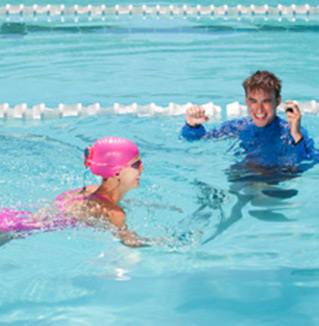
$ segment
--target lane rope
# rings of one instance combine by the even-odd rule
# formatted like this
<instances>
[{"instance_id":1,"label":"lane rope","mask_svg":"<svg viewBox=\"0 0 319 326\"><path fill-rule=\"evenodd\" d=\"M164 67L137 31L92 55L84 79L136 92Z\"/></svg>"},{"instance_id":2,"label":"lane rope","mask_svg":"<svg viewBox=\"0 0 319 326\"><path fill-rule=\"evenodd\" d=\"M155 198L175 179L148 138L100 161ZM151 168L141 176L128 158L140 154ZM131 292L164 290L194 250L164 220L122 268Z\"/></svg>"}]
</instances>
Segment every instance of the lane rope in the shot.
<instances>
[{"instance_id":1,"label":"lane rope","mask_svg":"<svg viewBox=\"0 0 319 326\"><path fill-rule=\"evenodd\" d=\"M82 15L87 15L88 17L97 16L115 15L116 16L120 15L159 16L195 16L199 17L204 16L208 16L212 18L217 17L255 17L259 16L270 17L296 17L298 16L308 18L314 16L319 16L319 6L311 6L308 4L298 6L294 4L287 6L279 4L273 7L266 4L262 6L253 5L245 6L239 4L233 7L226 4L221 6L216 6L212 5L206 6L199 5L193 6L184 5L180 6L171 5L167 6L163 6L159 5L151 6L144 5L140 6L135 6L131 5L125 6L116 5L112 7L108 7L103 4L99 6L95 6L91 5L83 6L76 5L72 6L67 6L63 4L59 5L53 5L49 4L44 6L40 6L36 4L30 6L20 5L15 6L10 4L0 7L0 15L8 16L12 15L27 16L35 16L39 15L54 16L60 16L71 15L75 16Z\"/></svg>"},{"instance_id":2,"label":"lane rope","mask_svg":"<svg viewBox=\"0 0 319 326\"><path fill-rule=\"evenodd\" d=\"M194 104L188 103L182 105L171 103L166 107L159 106L154 103L146 105L139 105L136 103L129 105L123 105L116 103L111 107L103 107L98 103L87 106L83 106L80 102L73 105L59 104L58 108L49 108L43 103L30 107L25 103L19 104L11 108L8 103L0 104L0 120L33 120L56 119L67 117L75 117L96 116L122 114L130 114L140 116L165 117L185 115L186 109ZM226 104L226 116L230 119L247 115L247 107L237 102ZM296 101L303 115L319 115L319 102L313 100L308 102L300 102ZM223 110L221 106L216 105L212 102L201 104L205 109L208 116L218 119L222 117ZM284 104L282 103L278 108L279 112L283 111Z\"/></svg>"}]
</instances>

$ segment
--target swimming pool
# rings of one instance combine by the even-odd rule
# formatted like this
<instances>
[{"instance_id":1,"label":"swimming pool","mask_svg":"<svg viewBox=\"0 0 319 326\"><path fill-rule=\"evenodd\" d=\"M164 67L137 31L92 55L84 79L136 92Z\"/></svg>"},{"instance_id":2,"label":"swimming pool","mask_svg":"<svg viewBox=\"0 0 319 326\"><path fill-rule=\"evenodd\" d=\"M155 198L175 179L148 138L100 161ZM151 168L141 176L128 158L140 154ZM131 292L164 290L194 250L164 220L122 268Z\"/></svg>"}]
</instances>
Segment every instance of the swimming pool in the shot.
<instances>
[{"instance_id":1,"label":"swimming pool","mask_svg":"<svg viewBox=\"0 0 319 326\"><path fill-rule=\"evenodd\" d=\"M129 225L141 235L162 238L162 246L133 250L123 246L107 232L82 226L53 232L38 232L25 238L11 241L1 247L0 277L0 325L91 325L100 323L114 325L159 325L163 324L208 325L317 325L319 288L318 231L316 186L319 175L318 165L299 176L267 189L299 190L297 195L287 199L264 196L261 185L243 187L242 192L252 191L255 199L241 209L242 217L233 223L221 224L229 216L238 199L230 190L232 184L227 178L225 170L236 161L237 146L232 141L189 143L178 137L184 117L165 110L160 114L140 112L137 107L131 114L119 114L109 110L97 115L60 118L56 115L42 119L0 118L1 206L16 206L34 210L47 204L59 193L82 185L82 149L99 137L114 135L130 138L140 146L145 168L140 187L129 194L125 203ZM226 119L226 105L235 101L244 102L241 81L255 69L272 69L283 81L283 99L293 99L303 102L318 100L318 44L317 20L300 18L293 22L288 19L245 19L211 20L204 17L148 17L132 16L108 17L105 22L68 22L62 29L59 17L41 20L41 14L36 22L30 17L24 17L23 23L9 26L5 15L1 21L6 24L1 33L1 103L9 103L10 107L26 102L28 107L42 103L48 108L58 109L59 103L69 104L82 103L83 108L98 102L102 108L114 107L114 102L125 105L154 103L165 108L171 102L176 104L213 102L222 108L221 116L212 117L212 124ZM319 138L317 116L305 115L302 122L312 135L318 148Z\"/></svg>"}]
</instances>

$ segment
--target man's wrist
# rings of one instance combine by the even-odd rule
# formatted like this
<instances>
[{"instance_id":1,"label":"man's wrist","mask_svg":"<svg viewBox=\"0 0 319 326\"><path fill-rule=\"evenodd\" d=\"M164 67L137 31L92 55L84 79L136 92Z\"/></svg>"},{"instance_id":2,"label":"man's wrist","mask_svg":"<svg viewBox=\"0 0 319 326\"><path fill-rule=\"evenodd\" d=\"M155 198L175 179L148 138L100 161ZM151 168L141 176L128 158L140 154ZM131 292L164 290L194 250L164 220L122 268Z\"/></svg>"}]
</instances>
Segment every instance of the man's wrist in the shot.
<instances>
[{"instance_id":1,"label":"man's wrist","mask_svg":"<svg viewBox=\"0 0 319 326\"><path fill-rule=\"evenodd\" d=\"M297 135L292 135L293 139L292 145L295 146L301 142L304 138L302 134L300 133L295 134Z\"/></svg>"},{"instance_id":2,"label":"man's wrist","mask_svg":"<svg viewBox=\"0 0 319 326\"><path fill-rule=\"evenodd\" d=\"M196 129L200 127L200 124L190 124L187 120L186 122L187 126L191 127L192 128L196 128Z\"/></svg>"}]
</instances>

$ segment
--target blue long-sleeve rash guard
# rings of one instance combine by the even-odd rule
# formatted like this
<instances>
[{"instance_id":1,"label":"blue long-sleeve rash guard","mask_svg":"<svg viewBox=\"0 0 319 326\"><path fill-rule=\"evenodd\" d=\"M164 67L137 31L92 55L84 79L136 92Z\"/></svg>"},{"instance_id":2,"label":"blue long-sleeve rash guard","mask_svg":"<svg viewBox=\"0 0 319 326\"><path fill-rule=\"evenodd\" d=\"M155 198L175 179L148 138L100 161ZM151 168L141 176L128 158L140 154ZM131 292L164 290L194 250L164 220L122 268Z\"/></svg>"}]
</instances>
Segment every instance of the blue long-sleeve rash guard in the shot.
<instances>
[{"instance_id":1,"label":"blue long-sleeve rash guard","mask_svg":"<svg viewBox=\"0 0 319 326\"><path fill-rule=\"evenodd\" d=\"M215 128L207 131L202 124L195 128L185 124L182 130L182 136L189 140L220 138L234 138L239 140L239 145L245 152L246 156L246 160L265 166L275 166L284 165L293 166L303 160L318 160L319 156L319 152L315 149L313 140L308 136L307 132L303 127L301 131L303 138L300 142L295 145L294 140L289 131L289 125L287 121L283 120L277 116L272 123L264 127L257 127L250 117L228 121Z\"/></svg>"}]
</instances>

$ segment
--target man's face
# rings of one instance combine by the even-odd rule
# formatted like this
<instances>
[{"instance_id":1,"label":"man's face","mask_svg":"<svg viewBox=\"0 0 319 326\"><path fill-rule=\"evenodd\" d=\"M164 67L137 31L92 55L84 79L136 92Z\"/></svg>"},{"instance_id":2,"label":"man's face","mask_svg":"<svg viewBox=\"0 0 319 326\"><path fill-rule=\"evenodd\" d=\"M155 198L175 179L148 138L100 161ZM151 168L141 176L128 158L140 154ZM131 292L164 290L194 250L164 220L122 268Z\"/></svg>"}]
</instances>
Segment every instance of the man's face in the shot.
<instances>
[{"instance_id":1,"label":"man's face","mask_svg":"<svg viewBox=\"0 0 319 326\"><path fill-rule=\"evenodd\" d=\"M276 109L278 105L279 105L281 101L281 97L276 98L275 93L273 92L268 93L260 89L258 89L247 93L245 98L246 104L248 108L248 112L254 123L258 127L264 127L271 123L275 119L276 115Z\"/></svg>"}]
</instances>

